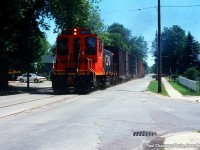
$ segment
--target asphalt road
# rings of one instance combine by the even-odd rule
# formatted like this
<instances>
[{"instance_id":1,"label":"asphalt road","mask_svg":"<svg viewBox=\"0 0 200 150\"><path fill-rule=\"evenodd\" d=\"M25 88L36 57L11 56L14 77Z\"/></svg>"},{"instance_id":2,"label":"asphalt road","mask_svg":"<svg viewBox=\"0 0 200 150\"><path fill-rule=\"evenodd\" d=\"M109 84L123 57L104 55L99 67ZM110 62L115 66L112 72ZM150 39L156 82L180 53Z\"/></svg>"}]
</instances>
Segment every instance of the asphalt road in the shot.
<instances>
[{"instance_id":1,"label":"asphalt road","mask_svg":"<svg viewBox=\"0 0 200 150\"><path fill-rule=\"evenodd\" d=\"M155 143L162 143L162 136L171 133L186 131L191 131L200 130L200 114L199 103L180 101L157 95L146 92L147 87L152 78L146 76L145 78L130 81L116 86L110 87L105 90L99 90L86 95L79 95L75 94L67 95L53 95L51 88L41 89L38 92L0 97L0 149L5 150L86 150L131 150L150 149L145 147L146 144ZM157 133L153 136L136 136L136 132L144 131L147 133Z\"/></svg>"}]
</instances>

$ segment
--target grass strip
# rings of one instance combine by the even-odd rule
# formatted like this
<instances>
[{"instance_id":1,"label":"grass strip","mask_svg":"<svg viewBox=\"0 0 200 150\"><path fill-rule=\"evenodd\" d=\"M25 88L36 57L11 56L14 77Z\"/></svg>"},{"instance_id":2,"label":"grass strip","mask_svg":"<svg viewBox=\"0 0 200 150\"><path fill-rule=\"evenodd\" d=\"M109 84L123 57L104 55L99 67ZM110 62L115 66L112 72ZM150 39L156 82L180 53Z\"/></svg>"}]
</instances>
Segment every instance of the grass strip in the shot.
<instances>
[{"instance_id":1,"label":"grass strip","mask_svg":"<svg viewBox=\"0 0 200 150\"><path fill-rule=\"evenodd\" d=\"M158 93L158 81L156 80L152 80L149 85L147 89L149 90L147 91L151 91L149 92L160 94L164 96L169 96L162 82L162 85L161 83L162 91L161 93Z\"/></svg>"},{"instance_id":2,"label":"grass strip","mask_svg":"<svg viewBox=\"0 0 200 150\"><path fill-rule=\"evenodd\" d=\"M182 85L177 81L174 82L172 79L167 78L168 82L172 85L172 87L178 91L183 95L184 95L199 96L200 94L199 94L196 92Z\"/></svg>"}]
</instances>

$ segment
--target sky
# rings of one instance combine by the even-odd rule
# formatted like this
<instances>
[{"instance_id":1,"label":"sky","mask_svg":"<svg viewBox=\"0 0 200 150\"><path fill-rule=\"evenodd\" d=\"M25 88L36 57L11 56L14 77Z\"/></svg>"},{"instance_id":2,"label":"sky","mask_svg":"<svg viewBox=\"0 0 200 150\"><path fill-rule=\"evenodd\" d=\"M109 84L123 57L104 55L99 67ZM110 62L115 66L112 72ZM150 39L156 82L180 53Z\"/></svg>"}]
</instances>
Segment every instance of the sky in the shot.
<instances>
[{"instance_id":1,"label":"sky","mask_svg":"<svg viewBox=\"0 0 200 150\"><path fill-rule=\"evenodd\" d=\"M114 23L119 23L123 25L127 28L132 31L132 36L143 36L148 43L149 51L151 48L151 44L155 37L156 32L158 27L157 26L158 22L157 21L157 10L158 0L102 0L98 5L100 10L99 12L104 24L108 26ZM171 27L174 25L179 25L182 29L186 31L186 35L189 30L196 40L200 42L200 0L160 0L161 4L161 30L164 27ZM50 43L51 44L55 43L56 34L51 34L54 32L51 30L47 32L47 38ZM154 65L154 60L153 58L149 53L148 57L147 62L149 66Z\"/></svg>"}]
</instances>

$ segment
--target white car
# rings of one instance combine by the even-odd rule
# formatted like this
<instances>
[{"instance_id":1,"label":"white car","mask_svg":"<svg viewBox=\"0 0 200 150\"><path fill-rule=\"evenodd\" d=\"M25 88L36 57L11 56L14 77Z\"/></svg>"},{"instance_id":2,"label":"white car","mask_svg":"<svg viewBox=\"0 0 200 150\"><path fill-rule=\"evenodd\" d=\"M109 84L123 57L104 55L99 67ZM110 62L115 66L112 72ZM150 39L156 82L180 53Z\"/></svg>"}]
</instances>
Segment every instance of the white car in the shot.
<instances>
[{"instance_id":1,"label":"white car","mask_svg":"<svg viewBox=\"0 0 200 150\"><path fill-rule=\"evenodd\" d=\"M45 81L46 79L47 78L40 76L35 75L37 74L30 73L29 76L29 82L36 82L36 83ZM23 74L22 76L17 76L17 80L21 82L27 82L27 74Z\"/></svg>"}]
</instances>

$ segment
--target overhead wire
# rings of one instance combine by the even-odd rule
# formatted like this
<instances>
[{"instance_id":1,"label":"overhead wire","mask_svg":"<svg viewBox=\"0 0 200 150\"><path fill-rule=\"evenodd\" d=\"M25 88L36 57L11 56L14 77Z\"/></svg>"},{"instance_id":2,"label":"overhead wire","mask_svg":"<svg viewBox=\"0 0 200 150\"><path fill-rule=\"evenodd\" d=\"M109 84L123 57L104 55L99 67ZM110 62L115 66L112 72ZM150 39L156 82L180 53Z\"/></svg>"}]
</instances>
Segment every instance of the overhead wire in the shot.
<instances>
[{"instance_id":1,"label":"overhead wire","mask_svg":"<svg viewBox=\"0 0 200 150\"><path fill-rule=\"evenodd\" d=\"M101 13L109 13L122 12L135 11L147 10L148 9L157 8L157 6L153 6L151 7L143 8L139 9L141 8L138 9L126 10L113 11L103 12Z\"/></svg>"},{"instance_id":2,"label":"overhead wire","mask_svg":"<svg viewBox=\"0 0 200 150\"><path fill-rule=\"evenodd\" d=\"M153 6L151 7L142 8L127 10L118 10L114 11L100 12L103 13L118 13L127 12L132 11L130 12L136 11L140 11L144 10L153 9L157 8L157 6ZM174 5L170 6L171 5L167 6L162 6L160 7L167 8L187 8L196 7L200 7L200 4L195 4L197 5L181 5L183 6L179 5L176 5L172 6Z\"/></svg>"},{"instance_id":3,"label":"overhead wire","mask_svg":"<svg viewBox=\"0 0 200 150\"><path fill-rule=\"evenodd\" d=\"M174 8L172 7L177 8L182 8L195 7L200 7L200 5L184 5L182 6L176 5L172 6L160 6L162 7L166 7L171 8L169 7Z\"/></svg>"}]
</instances>

